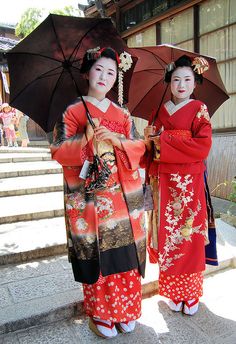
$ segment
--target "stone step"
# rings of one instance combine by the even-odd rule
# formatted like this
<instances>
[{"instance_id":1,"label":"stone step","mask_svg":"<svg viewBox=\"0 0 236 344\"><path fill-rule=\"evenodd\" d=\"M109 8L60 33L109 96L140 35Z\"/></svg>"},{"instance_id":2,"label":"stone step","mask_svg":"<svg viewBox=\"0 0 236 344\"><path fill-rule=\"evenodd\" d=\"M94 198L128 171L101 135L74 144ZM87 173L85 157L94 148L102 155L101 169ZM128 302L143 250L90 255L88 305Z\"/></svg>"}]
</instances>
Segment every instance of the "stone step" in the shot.
<instances>
[{"instance_id":1,"label":"stone step","mask_svg":"<svg viewBox=\"0 0 236 344\"><path fill-rule=\"evenodd\" d=\"M17 222L20 221L25 221L63 216L64 212L63 192L51 192L49 193L42 193L30 195L13 196L5 197L0 197L0 224Z\"/></svg>"},{"instance_id":2,"label":"stone step","mask_svg":"<svg viewBox=\"0 0 236 344\"><path fill-rule=\"evenodd\" d=\"M36 259L66 253L66 238L65 221L64 217L59 217L51 218L22 222L16 222L8 224L0 224L0 265L4 265L27 262Z\"/></svg>"},{"instance_id":3,"label":"stone step","mask_svg":"<svg viewBox=\"0 0 236 344\"><path fill-rule=\"evenodd\" d=\"M84 315L83 302L82 285L74 281L72 271L67 256L64 255L51 258L36 260L27 263L0 267L0 305L0 335L44 324L53 323L60 320L68 319ZM158 270L157 265L147 262L146 271L146 276L142 281L142 295L143 299L158 294ZM218 289L216 286L211 285L211 293ZM204 276L205 280L210 276L215 276L215 272ZM219 272L224 272L228 269L222 268ZM223 277L221 289L223 287ZM149 293L152 289L152 294Z\"/></svg>"},{"instance_id":4,"label":"stone step","mask_svg":"<svg viewBox=\"0 0 236 344\"><path fill-rule=\"evenodd\" d=\"M12 147L0 146L0 154L5 153L50 153L50 149L45 147Z\"/></svg>"},{"instance_id":5,"label":"stone step","mask_svg":"<svg viewBox=\"0 0 236 344\"><path fill-rule=\"evenodd\" d=\"M35 141L37 140L31 140L28 146L29 147L35 148L38 147L44 148L49 147L49 142L46 140L41 140Z\"/></svg>"},{"instance_id":6,"label":"stone step","mask_svg":"<svg viewBox=\"0 0 236 344\"><path fill-rule=\"evenodd\" d=\"M11 177L25 176L36 175L49 174L60 173L62 172L62 168L60 164L53 160L49 161L45 161L29 162L2 163L0 165L0 179Z\"/></svg>"},{"instance_id":7,"label":"stone step","mask_svg":"<svg viewBox=\"0 0 236 344\"><path fill-rule=\"evenodd\" d=\"M58 257L36 260L31 262L4 267L0 267L0 305L0 335L5 333L12 332L41 324L49 323L63 319L70 319L73 315L83 315L83 303L82 284L74 281L71 266L68 260L67 256L56 256ZM148 297L151 283L157 284L156 280L158 275L156 266L151 264L147 264L146 275L148 276L142 280L143 297Z\"/></svg>"},{"instance_id":8,"label":"stone step","mask_svg":"<svg viewBox=\"0 0 236 344\"><path fill-rule=\"evenodd\" d=\"M149 344L155 344L159 343L166 344L188 344L192 343L199 344L236 344L236 329L235 325L236 319L235 307L236 309L235 286L232 282L236 279L236 269L227 269L204 279L204 294L200 301L199 312L193 317L185 316L182 314L174 314L167 305L164 297L157 295L151 298L142 299L142 316L137 320L135 329L132 333L126 334L119 333L111 343L120 344L132 344L136 343ZM3 335L0 335L0 343L5 344L76 344L101 344L104 340L95 335L88 327L88 319L85 315L79 316L77 315L67 321L66 319L52 322L52 319L49 314L47 323L43 323L40 317L36 326ZM63 317L62 308L57 316L58 320ZM12 324L8 321L8 328Z\"/></svg>"},{"instance_id":9,"label":"stone step","mask_svg":"<svg viewBox=\"0 0 236 344\"><path fill-rule=\"evenodd\" d=\"M43 152L37 153L21 153L15 152L17 153L9 153L1 154L0 157L0 164L5 163L25 162L40 161L47 161L51 160L51 154L46 152L47 153L41 153Z\"/></svg>"},{"instance_id":10,"label":"stone step","mask_svg":"<svg viewBox=\"0 0 236 344\"><path fill-rule=\"evenodd\" d=\"M0 267L0 287L1 291L0 296L0 334L6 333L33 326L40 323L44 323L51 320L69 318L73 315L77 305L82 308L82 289L81 284L75 282L73 278L72 272L66 256L59 256L59 257L41 260L37 260L24 264L19 264L7 267ZM82 309L78 311L81 313Z\"/></svg>"},{"instance_id":11,"label":"stone step","mask_svg":"<svg viewBox=\"0 0 236 344\"><path fill-rule=\"evenodd\" d=\"M30 176L18 177L0 179L0 197L4 197L11 196L31 194L48 192L63 191L63 175L60 173L56 174L50 174Z\"/></svg>"}]
</instances>

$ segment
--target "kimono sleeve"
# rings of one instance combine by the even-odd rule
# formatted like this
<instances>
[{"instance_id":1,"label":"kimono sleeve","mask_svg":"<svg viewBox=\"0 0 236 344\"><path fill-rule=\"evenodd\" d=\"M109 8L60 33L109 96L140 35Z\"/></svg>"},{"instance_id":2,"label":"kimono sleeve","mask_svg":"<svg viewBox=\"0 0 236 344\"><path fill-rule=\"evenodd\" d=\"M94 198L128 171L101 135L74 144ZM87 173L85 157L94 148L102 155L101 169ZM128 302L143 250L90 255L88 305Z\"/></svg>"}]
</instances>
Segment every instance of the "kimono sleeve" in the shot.
<instances>
[{"instance_id":1,"label":"kimono sleeve","mask_svg":"<svg viewBox=\"0 0 236 344\"><path fill-rule=\"evenodd\" d=\"M119 158L125 167L129 170L135 170L139 168L140 160L143 155L145 152L146 147L144 141L137 137L137 131L133 122L130 115L129 114L125 114L124 126L126 138L121 138L122 150L115 148L117 157Z\"/></svg>"},{"instance_id":2,"label":"kimono sleeve","mask_svg":"<svg viewBox=\"0 0 236 344\"><path fill-rule=\"evenodd\" d=\"M56 160L63 166L81 166L85 160L86 152L88 146L86 138L84 132L84 125L78 121L78 112L79 108L68 107L63 116L62 121L58 122L54 128L53 137L53 142L50 147L52 156L52 159Z\"/></svg>"},{"instance_id":3,"label":"kimono sleeve","mask_svg":"<svg viewBox=\"0 0 236 344\"><path fill-rule=\"evenodd\" d=\"M178 136L171 136L165 131L161 134L160 139L160 152L161 150L160 159L161 162L172 163L191 163L199 161L206 159L209 153L211 147L212 141L212 131L210 121L210 119L206 105L202 104L193 121L192 126L192 138L186 138Z\"/></svg>"}]
</instances>

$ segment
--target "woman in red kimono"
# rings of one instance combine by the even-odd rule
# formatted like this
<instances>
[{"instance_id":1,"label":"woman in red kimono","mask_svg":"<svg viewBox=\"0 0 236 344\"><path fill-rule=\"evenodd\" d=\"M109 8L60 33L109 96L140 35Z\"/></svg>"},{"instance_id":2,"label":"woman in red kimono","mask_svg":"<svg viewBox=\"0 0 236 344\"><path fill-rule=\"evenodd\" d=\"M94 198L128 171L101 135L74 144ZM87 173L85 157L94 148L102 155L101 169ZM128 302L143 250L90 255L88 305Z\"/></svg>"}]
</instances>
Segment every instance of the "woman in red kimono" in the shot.
<instances>
[{"instance_id":1,"label":"woman in red kimono","mask_svg":"<svg viewBox=\"0 0 236 344\"><path fill-rule=\"evenodd\" d=\"M117 329L124 333L131 332L135 327L135 320L141 316L141 275L144 276L145 262L145 232L142 183L138 168L140 159L145 151L145 143L141 140L134 138L131 118L128 112L123 108L110 101L106 96L116 81L118 72L122 65L122 61L114 50L110 48L97 48L90 50L85 54L81 69L88 81L89 87L88 94L71 105L65 111L61 122L57 123L54 132L54 140L51 146L52 158L56 160L63 166L65 199L65 212L69 258L72 265L75 280L83 283L84 299L84 308L90 318L89 323L90 329L100 336L106 338L111 338L117 335ZM89 192L91 184L88 175L88 167L93 160L95 152L100 158L108 171L105 187ZM85 106L89 112L95 125L94 129L87 119Z\"/></svg>"},{"instance_id":2,"label":"woman in red kimono","mask_svg":"<svg viewBox=\"0 0 236 344\"><path fill-rule=\"evenodd\" d=\"M155 123L145 128L144 134L149 156L154 153L154 157L148 169L148 173L154 194L154 211L149 212L149 223L151 227L149 234L149 252L151 261L158 261L160 273L159 278L159 293L169 299L169 307L174 311L182 311L186 314L193 315L198 311L199 299L202 295L203 279L203 272L205 268L205 246L208 242L207 234L208 230L206 201L204 185L204 174L205 166L204 161L207 157L211 147L212 137L211 123L206 105L199 101L190 98L195 87L203 87L196 84L202 82L202 74L207 68L207 60L200 58L193 61L188 57L184 55L172 64L168 65L164 81L171 84L172 99L161 106Z\"/></svg>"}]
</instances>

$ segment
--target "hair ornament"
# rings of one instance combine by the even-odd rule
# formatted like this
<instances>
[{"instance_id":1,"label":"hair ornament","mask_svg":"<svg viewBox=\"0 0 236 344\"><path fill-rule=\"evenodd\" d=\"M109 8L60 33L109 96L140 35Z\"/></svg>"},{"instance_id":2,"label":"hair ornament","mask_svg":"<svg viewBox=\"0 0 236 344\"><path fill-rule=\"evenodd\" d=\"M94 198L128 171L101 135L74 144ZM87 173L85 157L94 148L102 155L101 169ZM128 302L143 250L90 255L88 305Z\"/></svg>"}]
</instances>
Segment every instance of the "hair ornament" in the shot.
<instances>
[{"instance_id":1,"label":"hair ornament","mask_svg":"<svg viewBox=\"0 0 236 344\"><path fill-rule=\"evenodd\" d=\"M88 61L89 60L97 60L100 56L100 47L95 47L97 48L93 48L86 51Z\"/></svg>"},{"instance_id":2,"label":"hair ornament","mask_svg":"<svg viewBox=\"0 0 236 344\"><path fill-rule=\"evenodd\" d=\"M192 62L192 66L194 67L193 70L195 72L198 74L202 74L208 70L209 70L209 64L207 60L205 58L201 57L195 57Z\"/></svg>"},{"instance_id":3,"label":"hair ornament","mask_svg":"<svg viewBox=\"0 0 236 344\"><path fill-rule=\"evenodd\" d=\"M131 55L127 52L124 51L124 52L119 55L119 58L120 62L118 65L118 104L119 102L120 106L123 106L123 81L124 75L123 73L130 69L132 65L133 61Z\"/></svg>"},{"instance_id":4,"label":"hair ornament","mask_svg":"<svg viewBox=\"0 0 236 344\"><path fill-rule=\"evenodd\" d=\"M127 52L122 52L124 53L121 53L119 57L120 61L119 66L120 69L125 72L131 68L133 62L132 59L131 55Z\"/></svg>"},{"instance_id":5,"label":"hair ornament","mask_svg":"<svg viewBox=\"0 0 236 344\"><path fill-rule=\"evenodd\" d=\"M174 62L169 63L166 67L166 72L172 72L176 67Z\"/></svg>"}]
</instances>

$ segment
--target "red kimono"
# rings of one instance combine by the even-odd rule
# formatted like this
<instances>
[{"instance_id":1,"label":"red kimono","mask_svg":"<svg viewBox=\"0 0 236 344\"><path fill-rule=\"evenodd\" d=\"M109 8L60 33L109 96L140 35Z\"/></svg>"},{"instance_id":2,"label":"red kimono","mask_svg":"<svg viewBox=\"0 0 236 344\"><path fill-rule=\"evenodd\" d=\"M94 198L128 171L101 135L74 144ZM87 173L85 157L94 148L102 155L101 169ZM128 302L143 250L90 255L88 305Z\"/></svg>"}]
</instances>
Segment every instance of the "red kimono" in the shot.
<instances>
[{"instance_id":1,"label":"red kimono","mask_svg":"<svg viewBox=\"0 0 236 344\"><path fill-rule=\"evenodd\" d=\"M205 166L204 161L207 157L211 146L211 127L210 120L206 105L196 100L189 100L175 106L171 101L163 105L160 110L155 125L157 129L163 128L160 138L160 156L158 160L154 158L149 167L150 182L153 188L154 196L154 211L149 214L149 222L151 226L151 232L149 232L149 252L151 261L158 261L160 270L159 285L160 294L176 301L185 301L200 297L202 293L202 272L205 268L205 246L208 242L207 233L208 228L206 202L204 184L204 174Z\"/></svg>"},{"instance_id":2,"label":"red kimono","mask_svg":"<svg viewBox=\"0 0 236 344\"><path fill-rule=\"evenodd\" d=\"M85 194L85 182L80 173L85 160L92 161L95 147L92 140L88 142L84 134L87 123L86 113L83 103L79 100L65 111L62 121L57 124L54 131L54 141L51 147L52 157L63 166L65 201L65 216L66 220L69 258L73 269L75 280L83 283L84 293L84 306L88 315L116 322L135 320L140 316L141 306L141 275L144 276L146 244L142 183L138 168L140 159L145 150L144 141L133 138L132 123L129 113L107 99L100 101L92 97L84 97L90 113L93 118L100 118L100 123L118 136L122 144L122 150L105 142L98 142L96 149L97 154L105 160L111 173L105 190L98 190L90 194Z\"/></svg>"}]
</instances>

